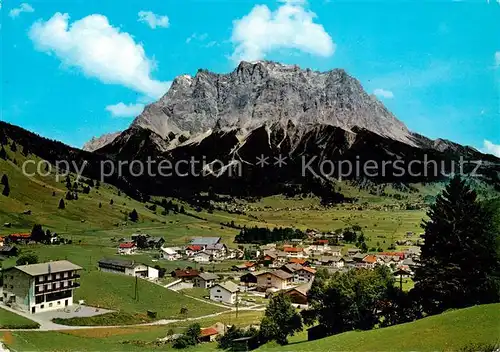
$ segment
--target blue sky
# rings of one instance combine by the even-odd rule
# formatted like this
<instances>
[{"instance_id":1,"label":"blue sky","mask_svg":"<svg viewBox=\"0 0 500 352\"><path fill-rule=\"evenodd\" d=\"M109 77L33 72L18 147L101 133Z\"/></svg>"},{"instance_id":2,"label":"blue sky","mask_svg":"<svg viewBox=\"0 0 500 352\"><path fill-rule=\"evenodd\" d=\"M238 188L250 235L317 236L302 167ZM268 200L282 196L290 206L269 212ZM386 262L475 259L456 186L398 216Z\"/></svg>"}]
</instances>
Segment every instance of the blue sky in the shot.
<instances>
[{"instance_id":1,"label":"blue sky","mask_svg":"<svg viewBox=\"0 0 500 352\"><path fill-rule=\"evenodd\" d=\"M162 95L176 75L195 74L199 67L227 73L235 67L239 59L270 59L320 70L342 68L360 80L368 92L377 94L390 110L412 130L433 138L442 137L500 155L500 3L494 0L469 2L447 1L308 1L299 0L277 1L191 0L121 1L14 1L4 0L2 4L1 31L2 59L2 119L57 140L79 147L93 136L125 129L146 104Z\"/></svg>"}]
</instances>

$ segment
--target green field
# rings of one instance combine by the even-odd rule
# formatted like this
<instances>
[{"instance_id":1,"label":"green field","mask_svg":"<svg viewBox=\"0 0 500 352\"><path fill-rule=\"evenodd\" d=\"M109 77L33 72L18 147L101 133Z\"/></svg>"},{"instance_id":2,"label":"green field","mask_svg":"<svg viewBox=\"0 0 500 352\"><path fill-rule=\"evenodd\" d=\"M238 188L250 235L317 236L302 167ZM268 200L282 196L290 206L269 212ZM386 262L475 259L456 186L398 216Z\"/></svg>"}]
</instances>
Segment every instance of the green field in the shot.
<instances>
[{"instance_id":1,"label":"green field","mask_svg":"<svg viewBox=\"0 0 500 352\"><path fill-rule=\"evenodd\" d=\"M478 343L500 344L500 304L492 304L478 306L447 312L440 315L425 318L414 322L368 331L353 331L310 342L301 342L308 337L303 333L291 339L289 345L285 347L270 345L263 346L258 350L265 351L357 351L363 352L368 351L456 351L471 343L480 344Z\"/></svg>"},{"instance_id":2,"label":"green field","mask_svg":"<svg viewBox=\"0 0 500 352\"><path fill-rule=\"evenodd\" d=\"M220 312L225 310L212 304L200 302L145 280L137 280L138 286L138 298L135 293L135 278L118 274L114 274L97 271L83 273L80 281L81 287L75 290L75 300L83 299L87 305L115 310L123 314L115 314L70 320L68 325L112 325L135 324L151 321L146 315L148 310L157 313L157 319L181 319L206 315ZM187 308L187 313L181 315L181 308Z\"/></svg>"},{"instance_id":3,"label":"green field","mask_svg":"<svg viewBox=\"0 0 500 352\"><path fill-rule=\"evenodd\" d=\"M4 340L8 347L15 351L61 352L66 351L81 351L84 346L84 351L140 351L145 352L153 350L173 350L169 345L157 347L150 343L161 337L166 336L168 331L180 332L192 322L179 323L157 326L98 329L91 329L71 330L62 332L16 331L0 333L0 340ZM219 322L226 324L235 324L239 326L245 326L258 323L262 316L263 312L243 311L236 316L234 312L222 314L216 317L196 320L203 327L207 327ZM204 351L216 349L216 344L204 344L185 351Z\"/></svg>"},{"instance_id":4,"label":"green field","mask_svg":"<svg viewBox=\"0 0 500 352\"><path fill-rule=\"evenodd\" d=\"M0 307L0 329L27 329L38 328L39 324L28 319L24 317L11 312Z\"/></svg>"}]
</instances>

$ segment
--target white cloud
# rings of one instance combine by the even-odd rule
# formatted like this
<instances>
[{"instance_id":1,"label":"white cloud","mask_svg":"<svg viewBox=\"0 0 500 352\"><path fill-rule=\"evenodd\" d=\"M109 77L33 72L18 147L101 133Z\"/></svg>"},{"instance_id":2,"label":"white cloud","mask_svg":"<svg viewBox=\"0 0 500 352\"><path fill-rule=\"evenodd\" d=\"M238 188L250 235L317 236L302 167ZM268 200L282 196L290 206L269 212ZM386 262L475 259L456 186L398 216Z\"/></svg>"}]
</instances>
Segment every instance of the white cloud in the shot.
<instances>
[{"instance_id":1,"label":"white cloud","mask_svg":"<svg viewBox=\"0 0 500 352\"><path fill-rule=\"evenodd\" d=\"M381 88L376 88L373 93L377 96L380 97L390 99L394 98L394 95L392 91L383 89Z\"/></svg>"},{"instance_id":2,"label":"white cloud","mask_svg":"<svg viewBox=\"0 0 500 352\"><path fill-rule=\"evenodd\" d=\"M186 39L186 43L188 44L192 41L194 40L203 41L208 38L208 34L206 33L199 34L195 33L194 32L191 36Z\"/></svg>"},{"instance_id":3,"label":"white cloud","mask_svg":"<svg viewBox=\"0 0 500 352\"><path fill-rule=\"evenodd\" d=\"M141 114L144 109L144 104L125 104L122 102L119 103L114 105L110 105L106 106L106 111L108 111L115 117L135 117Z\"/></svg>"},{"instance_id":4,"label":"white cloud","mask_svg":"<svg viewBox=\"0 0 500 352\"><path fill-rule=\"evenodd\" d=\"M483 147L482 151L485 153L491 154L496 156L499 157L500 157L500 145L495 144L490 141L486 140L484 140L483 143Z\"/></svg>"},{"instance_id":5,"label":"white cloud","mask_svg":"<svg viewBox=\"0 0 500 352\"><path fill-rule=\"evenodd\" d=\"M22 13L30 13L34 12L34 9L30 4L26 3L21 3L19 7L15 8L12 8L9 12L9 16L12 18L16 18Z\"/></svg>"},{"instance_id":6,"label":"white cloud","mask_svg":"<svg viewBox=\"0 0 500 352\"><path fill-rule=\"evenodd\" d=\"M37 49L55 55L66 65L80 68L87 76L94 77L105 83L119 84L154 98L158 98L165 94L170 83L155 80L150 76L157 64L146 56L143 46L135 42L132 36L125 32L121 32L119 28L111 26L106 17L99 14L94 14L69 24L69 14L56 13L46 22L40 20L34 23L29 32L30 37Z\"/></svg>"},{"instance_id":7,"label":"white cloud","mask_svg":"<svg viewBox=\"0 0 500 352\"><path fill-rule=\"evenodd\" d=\"M231 57L235 61L245 60L252 61L261 59L274 50L285 49L293 49L324 57L332 56L336 46L331 38L322 25L314 22L316 14L306 8L306 2L298 0L288 0L275 11L271 11L266 5L256 5L249 14L233 22L233 30L231 40L236 47Z\"/></svg>"},{"instance_id":8,"label":"white cloud","mask_svg":"<svg viewBox=\"0 0 500 352\"><path fill-rule=\"evenodd\" d=\"M138 21L141 22L146 23L150 28L155 29L158 27L162 28L166 28L170 25L168 17L163 15L158 15L150 11L140 11L138 14Z\"/></svg>"},{"instance_id":9,"label":"white cloud","mask_svg":"<svg viewBox=\"0 0 500 352\"><path fill-rule=\"evenodd\" d=\"M496 66L500 66L500 51L497 51L495 54L495 64Z\"/></svg>"}]
</instances>

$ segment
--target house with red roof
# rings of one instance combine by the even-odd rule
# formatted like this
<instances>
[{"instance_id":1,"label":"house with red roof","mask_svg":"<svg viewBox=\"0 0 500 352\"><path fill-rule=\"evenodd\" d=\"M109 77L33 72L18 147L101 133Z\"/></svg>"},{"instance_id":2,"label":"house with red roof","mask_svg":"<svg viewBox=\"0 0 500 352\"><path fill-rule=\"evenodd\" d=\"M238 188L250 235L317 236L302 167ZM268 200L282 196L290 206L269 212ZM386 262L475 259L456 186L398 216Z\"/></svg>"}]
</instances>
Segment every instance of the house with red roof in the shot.
<instances>
[{"instance_id":1,"label":"house with red roof","mask_svg":"<svg viewBox=\"0 0 500 352\"><path fill-rule=\"evenodd\" d=\"M192 256L203 250L203 247L200 245L190 245L185 248L185 254L188 256Z\"/></svg>"},{"instance_id":2,"label":"house with red roof","mask_svg":"<svg viewBox=\"0 0 500 352\"><path fill-rule=\"evenodd\" d=\"M372 268L376 265L377 261L377 257L374 255L368 255L363 258L362 262L365 267Z\"/></svg>"},{"instance_id":3,"label":"house with red roof","mask_svg":"<svg viewBox=\"0 0 500 352\"><path fill-rule=\"evenodd\" d=\"M135 253L137 249L137 247L135 243L133 242L124 242L119 244L117 252L122 255L130 255Z\"/></svg>"},{"instance_id":4,"label":"house with red roof","mask_svg":"<svg viewBox=\"0 0 500 352\"><path fill-rule=\"evenodd\" d=\"M8 241L6 241L6 242L18 244L26 244L30 242L31 238L31 234L29 233L18 233L14 234L11 234L7 237Z\"/></svg>"},{"instance_id":5,"label":"house with red roof","mask_svg":"<svg viewBox=\"0 0 500 352\"><path fill-rule=\"evenodd\" d=\"M200 338L200 342L214 342L219 334L218 330L214 327L208 327L210 328L205 328L201 329Z\"/></svg>"}]
</instances>

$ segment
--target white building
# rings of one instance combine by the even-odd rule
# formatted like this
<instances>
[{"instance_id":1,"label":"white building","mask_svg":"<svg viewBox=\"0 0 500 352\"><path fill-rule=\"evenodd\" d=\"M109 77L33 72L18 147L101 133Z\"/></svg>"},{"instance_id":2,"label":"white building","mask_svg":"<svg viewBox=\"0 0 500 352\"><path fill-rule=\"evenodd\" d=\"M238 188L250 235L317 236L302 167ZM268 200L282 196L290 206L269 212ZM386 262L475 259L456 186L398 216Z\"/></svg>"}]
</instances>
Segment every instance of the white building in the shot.
<instances>
[{"instance_id":1,"label":"white building","mask_svg":"<svg viewBox=\"0 0 500 352\"><path fill-rule=\"evenodd\" d=\"M159 272L157 269L148 266L144 264L128 260L114 259L102 259L98 261L99 271L121 274L131 276L137 276L142 278L153 279L157 279L159 276Z\"/></svg>"},{"instance_id":2,"label":"white building","mask_svg":"<svg viewBox=\"0 0 500 352\"><path fill-rule=\"evenodd\" d=\"M213 260L213 256L208 253L204 251L200 251L202 252L198 252L192 256L193 260L199 263L207 263Z\"/></svg>"},{"instance_id":3,"label":"white building","mask_svg":"<svg viewBox=\"0 0 500 352\"><path fill-rule=\"evenodd\" d=\"M136 244L133 242L123 242L125 243L120 243L118 249L118 254L125 255L130 255L135 253L137 249Z\"/></svg>"},{"instance_id":4,"label":"white building","mask_svg":"<svg viewBox=\"0 0 500 352\"><path fill-rule=\"evenodd\" d=\"M3 276L4 283L3 290L3 301L5 304L32 314L47 311L55 310L73 305L73 290L81 285L76 281L80 276L78 273L82 268L66 260L58 261L37 264L16 266L4 271Z\"/></svg>"},{"instance_id":5,"label":"white building","mask_svg":"<svg viewBox=\"0 0 500 352\"><path fill-rule=\"evenodd\" d=\"M231 304L235 304L237 300L237 293L239 289L238 285L230 281L227 281L223 283L215 284L210 290L210 299L214 301L226 303Z\"/></svg>"},{"instance_id":6,"label":"white building","mask_svg":"<svg viewBox=\"0 0 500 352\"><path fill-rule=\"evenodd\" d=\"M161 258L165 259L169 261L172 261L181 259L181 254L179 253L178 252L175 247L161 247L160 250Z\"/></svg>"},{"instance_id":7,"label":"white building","mask_svg":"<svg viewBox=\"0 0 500 352\"><path fill-rule=\"evenodd\" d=\"M201 273L194 277L193 280L193 285L194 287L203 288L210 288L215 285L215 281L219 279L219 276L215 274L211 273Z\"/></svg>"}]
</instances>

